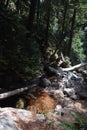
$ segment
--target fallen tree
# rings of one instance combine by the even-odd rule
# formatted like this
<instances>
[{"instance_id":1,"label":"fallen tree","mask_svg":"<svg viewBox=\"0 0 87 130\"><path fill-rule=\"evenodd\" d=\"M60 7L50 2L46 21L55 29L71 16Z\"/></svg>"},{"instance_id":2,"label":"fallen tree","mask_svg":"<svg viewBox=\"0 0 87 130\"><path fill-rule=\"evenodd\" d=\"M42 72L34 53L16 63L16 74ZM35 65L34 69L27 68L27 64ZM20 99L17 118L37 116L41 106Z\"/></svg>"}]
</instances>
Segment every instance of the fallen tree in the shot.
<instances>
[{"instance_id":1,"label":"fallen tree","mask_svg":"<svg viewBox=\"0 0 87 130\"><path fill-rule=\"evenodd\" d=\"M17 89L12 91L7 92L0 94L0 100L6 98L19 94L24 92L25 91L32 89L38 85L36 84L32 84L34 85L30 85L26 87Z\"/></svg>"},{"instance_id":2,"label":"fallen tree","mask_svg":"<svg viewBox=\"0 0 87 130\"><path fill-rule=\"evenodd\" d=\"M85 66L87 66L87 63L80 63L80 64L73 66L69 68L62 68L62 70L66 72L69 71L73 71Z\"/></svg>"},{"instance_id":3,"label":"fallen tree","mask_svg":"<svg viewBox=\"0 0 87 130\"><path fill-rule=\"evenodd\" d=\"M46 71L50 74L52 75L53 74L54 75L61 76L65 73L63 72L73 71L85 66L87 66L87 63L80 63L80 64L70 67L66 68L62 68L57 66L56 69L54 66L46 65L44 66L45 70Z\"/></svg>"},{"instance_id":4,"label":"fallen tree","mask_svg":"<svg viewBox=\"0 0 87 130\"><path fill-rule=\"evenodd\" d=\"M2 100L2 99L10 97L24 92L28 90L28 91L32 92L33 88L39 85L41 86L40 82L44 84L46 83L42 82L44 77L43 78L43 74L41 77L37 78L34 80L33 79L32 85L27 86L22 88L19 88L15 90L7 92L0 94L0 100ZM59 77L63 77L64 73L69 71L73 71L85 66L87 66L87 63L80 63L80 64L73 66L69 68L64 68L58 67L56 68L49 65L46 65L45 67L45 71L47 74L51 74L51 76L55 75ZM48 81L47 82L48 84Z\"/></svg>"}]
</instances>

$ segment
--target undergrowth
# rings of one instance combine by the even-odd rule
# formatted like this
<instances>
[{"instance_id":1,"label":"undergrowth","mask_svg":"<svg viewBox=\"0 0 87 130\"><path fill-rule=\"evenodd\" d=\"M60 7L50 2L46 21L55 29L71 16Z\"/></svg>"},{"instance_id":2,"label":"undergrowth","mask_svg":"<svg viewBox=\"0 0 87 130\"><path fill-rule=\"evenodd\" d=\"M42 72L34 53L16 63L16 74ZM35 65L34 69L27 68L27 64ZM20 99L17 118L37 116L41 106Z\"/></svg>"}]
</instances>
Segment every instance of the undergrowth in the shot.
<instances>
[{"instance_id":1,"label":"undergrowth","mask_svg":"<svg viewBox=\"0 0 87 130\"><path fill-rule=\"evenodd\" d=\"M83 115L79 115L75 113L72 113L73 118L74 116L75 121L73 122L65 120L60 126L63 130L87 130L87 113L86 113Z\"/></svg>"}]
</instances>

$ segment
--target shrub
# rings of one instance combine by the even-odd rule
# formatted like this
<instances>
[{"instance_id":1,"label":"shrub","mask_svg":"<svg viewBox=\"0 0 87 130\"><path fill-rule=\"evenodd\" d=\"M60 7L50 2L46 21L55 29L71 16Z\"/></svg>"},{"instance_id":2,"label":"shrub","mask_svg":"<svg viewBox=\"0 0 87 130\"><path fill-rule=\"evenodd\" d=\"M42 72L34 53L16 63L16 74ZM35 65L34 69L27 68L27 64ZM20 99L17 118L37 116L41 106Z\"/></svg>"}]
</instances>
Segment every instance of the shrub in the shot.
<instances>
[{"instance_id":1,"label":"shrub","mask_svg":"<svg viewBox=\"0 0 87 130\"><path fill-rule=\"evenodd\" d=\"M80 115L80 116L77 114L76 113L72 113L73 116L75 120L74 122L66 121L68 120L64 121L65 122L60 125L61 126L63 130L87 130L87 113L83 114L85 115Z\"/></svg>"}]
</instances>

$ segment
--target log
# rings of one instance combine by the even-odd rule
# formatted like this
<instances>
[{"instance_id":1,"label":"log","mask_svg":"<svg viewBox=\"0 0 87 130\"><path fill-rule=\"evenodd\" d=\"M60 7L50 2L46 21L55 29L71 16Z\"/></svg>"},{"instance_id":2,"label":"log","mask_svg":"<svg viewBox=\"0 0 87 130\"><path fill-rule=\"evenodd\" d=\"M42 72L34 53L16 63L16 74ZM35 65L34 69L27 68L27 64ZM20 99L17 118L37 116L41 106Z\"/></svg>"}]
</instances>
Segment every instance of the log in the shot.
<instances>
[{"instance_id":1,"label":"log","mask_svg":"<svg viewBox=\"0 0 87 130\"><path fill-rule=\"evenodd\" d=\"M71 71L73 71L85 66L87 66L87 63L80 63L80 64L73 66L69 68L62 68L62 70L66 72Z\"/></svg>"},{"instance_id":2,"label":"log","mask_svg":"<svg viewBox=\"0 0 87 130\"><path fill-rule=\"evenodd\" d=\"M87 63L80 63L80 64L67 68L63 68L59 67L55 68L50 66L46 66L45 72L46 71L49 73L51 73L57 76L61 76L60 77L65 73L63 72L73 71L85 66L87 66Z\"/></svg>"},{"instance_id":3,"label":"log","mask_svg":"<svg viewBox=\"0 0 87 130\"><path fill-rule=\"evenodd\" d=\"M0 100L13 96L23 92L31 89L37 86L37 84L32 84L34 85L30 85L23 88L21 88L11 91L0 94Z\"/></svg>"},{"instance_id":4,"label":"log","mask_svg":"<svg viewBox=\"0 0 87 130\"><path fill-rule=\"evenodd\" d=\"M58 69L56 69L50 66L46 66L46 69L48 71L49 74L51 72L52 74L55 74L55 75L60 77L63 76L64 72L73 71L85 66L87 66L87 63L80 63L81 64L76 65L69 68L60 68L60 67ZM20 88L12 91L7 92L0 94L0 100L4 99L4 98L7 98L18 94L28 90L31 90L33 88L36 87L38 83L39 85L40 77L37 80L35 80L36 84L34 83L35 84L30 85L23 88ZM37 81L37 82L36 82Z\"/></svg>"},{"instance_id":5,"label":"log","mask_svg":"<svg viewBox=\"0 0 87 130\"><path fill-rule=\"evenodd\" d=\"M50 67L48 67L51 72L58 76L61 76L59 75L63 74L63 72L62 68L58 67L58 69L56 69L52 67L48 66Z\"/></svg>"}]
</instances>

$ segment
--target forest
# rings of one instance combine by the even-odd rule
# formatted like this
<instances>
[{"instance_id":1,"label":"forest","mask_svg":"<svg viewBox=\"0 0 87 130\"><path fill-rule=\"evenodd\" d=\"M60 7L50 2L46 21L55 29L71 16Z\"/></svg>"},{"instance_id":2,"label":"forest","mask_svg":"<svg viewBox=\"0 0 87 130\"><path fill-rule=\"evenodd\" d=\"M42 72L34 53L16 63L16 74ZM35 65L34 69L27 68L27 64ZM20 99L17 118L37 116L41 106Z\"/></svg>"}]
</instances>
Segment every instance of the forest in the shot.
<instances>
[{"instance_id":1,"label":"forest","mask_svg":"<svg viewBox=\"0 0 87 130\"><path fill-rule=\"evenodd\" d=\"M0 121L0 130L7 130L5 129L14 130L52 130L87 130L87 0L0 0ZM13 120L12 115L18 119ZM5 113L8 116L4 116L4 111ZM22 120L25 118L27 120ZM18 114L22 116L18 116ZM32 113L28 112L34 112Z\"/></svg>"}]
</instances>

